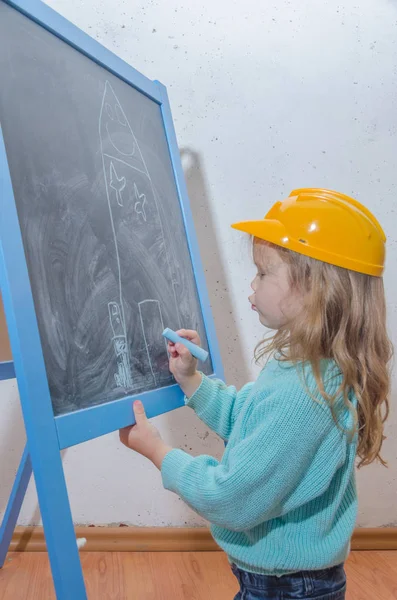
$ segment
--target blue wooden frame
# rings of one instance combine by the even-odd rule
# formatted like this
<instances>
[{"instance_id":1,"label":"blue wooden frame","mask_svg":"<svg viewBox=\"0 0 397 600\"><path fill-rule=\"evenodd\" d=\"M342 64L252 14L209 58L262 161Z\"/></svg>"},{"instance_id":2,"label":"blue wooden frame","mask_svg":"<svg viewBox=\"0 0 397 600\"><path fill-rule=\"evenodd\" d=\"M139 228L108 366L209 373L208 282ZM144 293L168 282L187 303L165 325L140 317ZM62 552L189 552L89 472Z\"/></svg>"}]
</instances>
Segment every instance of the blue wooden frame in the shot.
<instances>
[{"instance_id":1,"label":"blue wooden frame","mask_svg":"<svg viewBox=\"0 0 397 600\"><path fill-rule=\"evenodd\" d=\"M12 492L6 516L0 531L0 559L10 538L10 527L15 525L32 467L34 473L56 592L58 599L83 600L86 596L60 454L61 449L92 439L133 423L132 400L138 396L143 402L150 418L183 405L183 394L178 385L171 386L139 394L101 405L54 417L30 284L3 137L0 124L0 283L14 363L0 363L0 379L6 379L16 374L27 435L29 452L25 450ZM154 101L160 106L193 267L214 371L212 377L224 378L222 365L207 290L184 179L166 88L159 81L151 81L39 0L1 0L22 13Z\"/></svg>"},{"instance_id":2,"label":"blue wooden frame","mask_svg":"<svg viewBox=\"0 0 397 600\"><path fill-rule=\"evenodd\" d=\"M151 81L80 30L39 0L0 0L6 2L56 35L93 60L153 100L160 105L184 222L195 277L214 370L213 376L223 379L223 370L202 266L184 179L166 88L159 81ZM134 398L139 397L143 402L150 418L183 405L183 394L177 384L158 390L149 391L115 401L62 415L55 418L60 448L65 448L105 434L131 423L133 418L131 406ZM3 199L3 222L7 222L9 208L15 204L11 190L8 195L7 202ZM39 372L42 373L43 363L41 348L39 341L33 353L40 364ZM0 172L9 171L4 152L0 165ZM12 268L19 274L19 267L14 258ZM3 366L4 371L12 374L12 366ZM30 286L27 279L25 293L31 295ZM14 327L14 323L7 318L8 328ZM25 326L32 325L29 319Z\"/></svg>"}]
</instances>

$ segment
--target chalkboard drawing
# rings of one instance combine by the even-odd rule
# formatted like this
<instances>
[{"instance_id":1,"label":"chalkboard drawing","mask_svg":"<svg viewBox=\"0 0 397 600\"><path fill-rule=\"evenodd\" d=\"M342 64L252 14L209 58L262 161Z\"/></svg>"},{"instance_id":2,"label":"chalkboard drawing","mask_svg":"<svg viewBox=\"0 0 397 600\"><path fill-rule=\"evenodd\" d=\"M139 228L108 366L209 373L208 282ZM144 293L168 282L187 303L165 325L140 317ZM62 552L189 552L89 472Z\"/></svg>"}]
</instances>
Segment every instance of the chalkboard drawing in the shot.
<instances>
[{"instance_id":1,"label":"chalkboard drawing","mask_svg":"<svg viewBox=\"0 0 397 600\"><path fill-rule=\"evenodd\" d=\"M156 386L160 385L169 378L167 343L162 334L164 326L160 302L154 299L148 299L138 303L141 324L148 358L152 375Z\"/></svg>"},{"instance_id":2,"label":"chalkboard drawing","mask_svg":"<svg viewBox=\"0 0 397 600\"><path fill-rule=\"evenodd\" d=\"M118 178L115 167L113 161L110 164L110 187L116 191L116 195L119 206L123 206L123 202L121 192L125 189L126 185L126 178L124 177Z\"/></svg>"},{"instance_id":3,"label":"chalkboard drawing","mask_svg":"<svg viewBox=\"0 0 397 600\"><path fill-rule=\"evenodd\" d=\"M113 333L113 342L118 364L118 372L114 375L117 387L121 387L128 388L132 386L131 370L128 349L126 331L119 305L115 302L110 302L108 305L110 321Z\"/></svg>"},{"instance_id":4,"label":"chalkboard drawing","mask_svg":"<svg viewBox=\"0 0 397 600\"><path fill-rule=\"evenodd\" d=\"M114 161L110 160L110 167L108 173L103 150L103 141L101 133L101 122L104 105L110 119L116 118L118 123L123 126L123 114L120 107L120 112L114 113L111 105L105 102L104 96L99 122L99 127L101 143L102 159L107 199L114 242L117 267L118 291L119 296L117 300L108 304L110 321L113 333L113 342L118 364L118 371L115 375L116 386L127 388L131 387L132 381L131 370L129 358L129 346L126 333L121 271L119 250L115 226L115 221L110 196L110 189L115 190L118 205L123 207L123 200L121 194L126 186L126 177L118 177L114 163ZM133 155L135 147L133 142L129 148L123 146L123 153ZM108 139L112 142L107 126Z\"/></svg>"},{"instance_id":5,"label":"chalkboard drawing","mask_svg":"<svg viewBox=\"0 0 397 600\"><path fill-rule=\"evenodd\" d=\"M146 214L145 210L146 196L144 193L140 194L137 187L136 183L134 181L134 191L136 200L135 205L135 210L138 214L142 214L144 220L146 223Z\"/></svg>"},{"instance_id":6,"label":"chalkboard drawing","mask_svg":"<svg viewBox=\"0 0 397 600\"><path fill-rule=\"evenodd\" d=\"M160 324L163 314L168 324L181 327L180 304L177 300L176 288L181 289L179 281L180 271L175 257L167 244L159 199L137 140L121 105L110 83L106 81L99 117L99 131L103 173L111 227L103 233L103 239L111 260L112 270L117 283L118 297L111 298L110 307L116 305L122 331L116 343L125 343L125 350L119 354L120 347L113 342L118 362L118 371L115 379L118 386L122 387L129 382L131 388L139 387L142 377L152 381L153 386L164 380L169 382L168 353L161 334L164 327ZM143 364L139 352L131 353L131 347L143 349ZM148 313L152 314L154 320L150 325ZM170 260L169 249L174 260ZM129 376L125 373L130 366ZM128 313L128 323L124 315Z\"/></svg>"}]
</instances>

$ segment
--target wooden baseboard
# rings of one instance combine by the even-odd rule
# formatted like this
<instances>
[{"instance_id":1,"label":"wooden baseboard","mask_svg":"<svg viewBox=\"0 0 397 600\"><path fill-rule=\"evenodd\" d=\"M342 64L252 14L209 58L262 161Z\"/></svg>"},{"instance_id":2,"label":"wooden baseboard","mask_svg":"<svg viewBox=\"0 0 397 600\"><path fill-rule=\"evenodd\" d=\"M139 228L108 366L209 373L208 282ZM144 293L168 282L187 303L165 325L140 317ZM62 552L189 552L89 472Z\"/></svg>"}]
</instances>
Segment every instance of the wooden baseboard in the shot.
<instances>
[{"instance_id":1,"label":"wooden baseboard","mask_svg":"<svg viewBox=\"0 0 397 600\"><path fill-rule=\"evenodd\" d=\"M397 550L397 527L387 527L383 528L356 528L352 537L352 545L351 543L352 550Z\"/></svg>"},{"instance_id":2,"label":"wooden baseboard","mask_svg":"<svg viewBox=\"0 0 397 600\"><path fill-rule=\"evenodd\" d=\"M207 528L176 528L130 527L122 526L120 527L76 527L76 538L87 538L87 543L81 551L102 552L174 552L201 552L220 551ZM397 550L397 527L393 528L359 528L355 530L352 540L352 550ZM17 527L14 533L9 551L45 552L46 548L43 527Z\"/></svg>"},{"instance_id":3,"label":"wooden baseboard","mask_svg":"<svg viewBox=\"0 0 397 600\"><path fill-rule=\"evenodd\" d=\"M126 526L116 527L85 527L79 526L75 528L76 538L87 538L87 543L81 551L104 552L132 552L215 551L219 549L207 528L147 527L130 527ZM43 527L16 527L9 551L28 551L33 552L46 551Z\"/></svg>"}]
</instances>

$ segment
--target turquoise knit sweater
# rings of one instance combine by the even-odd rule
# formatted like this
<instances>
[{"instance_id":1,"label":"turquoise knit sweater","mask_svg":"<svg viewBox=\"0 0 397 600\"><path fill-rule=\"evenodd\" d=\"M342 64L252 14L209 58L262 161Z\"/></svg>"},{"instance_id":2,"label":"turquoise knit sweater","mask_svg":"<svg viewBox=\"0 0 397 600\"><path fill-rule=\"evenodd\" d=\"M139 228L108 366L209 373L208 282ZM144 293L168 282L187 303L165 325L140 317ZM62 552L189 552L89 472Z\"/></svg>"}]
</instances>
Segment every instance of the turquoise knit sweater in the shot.
<instances>
[{"instance_id":1,"label":"turquoise knit sweater","mask_svg":"<svg viewBox=\"0 0 397 600\"><path fill-rule=\"evenodd\" d=\"M222 381L202 376L202 382L194 394L186 402L208 426L228 442L221 461L206 455L193 457L179 449L173 449L164 458L161 469L164 487L178 494L190 507L209 521L214 539L227 554L230 562L247 571L272 575L281 575L301 570L323 569L343 562L347 557L357 512L357 502L354 465L358 435L352 439L342 430L351 426L352 418L340 399L337 403L340 427L336 425L328 405L317 390L311 368L306 364L293 365L272 360L262 370L256 382L247 384L237 393L235 386L226 386ZM333 362L322 361L326 392L333 394L340 384L341 376ZM306 382L315 399L309 394L303 380L302 368L305 372Z\"/></svg>"}]
</instances>

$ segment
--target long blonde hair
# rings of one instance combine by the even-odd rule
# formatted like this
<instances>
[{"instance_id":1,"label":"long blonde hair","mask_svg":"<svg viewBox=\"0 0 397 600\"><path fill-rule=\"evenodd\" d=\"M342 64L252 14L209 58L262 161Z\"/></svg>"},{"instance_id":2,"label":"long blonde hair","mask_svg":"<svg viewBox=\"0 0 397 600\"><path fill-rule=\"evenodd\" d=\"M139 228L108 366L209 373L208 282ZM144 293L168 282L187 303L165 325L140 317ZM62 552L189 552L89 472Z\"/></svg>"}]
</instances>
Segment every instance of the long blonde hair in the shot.
<instances>
[{"instance_id":1,"label":"long blonde hair","mask_svg":"<svg viewBox=\"0 0 397 600\"><path fill-rule=\"evenodd\" d=\"M389 414L389 402L390 382L389 365L394 351L386 330L386 308L383 279L355 272L325 263L263 241L253 237L253 244L260 243L274 248L289 268L291 290L300 291L304 298L304 307L298 317L257 344L255 351L256 362L269 355L276 355L278 360L296 362L307 361L311 364L316 383L321 394L330 405L335 419L333 408L336 399L342 395L345 405L352 414L354 421L352 436L358 431L358 446L359 468L376 460L387 466L380 454L383 439L383 425ZM320 359L334 359L342 374L342 383L334 396L329 396L325 390L320 368ZM354 391L357 400L357 411L349 398L349 391Z\"/></svg>"}]
</instances>

